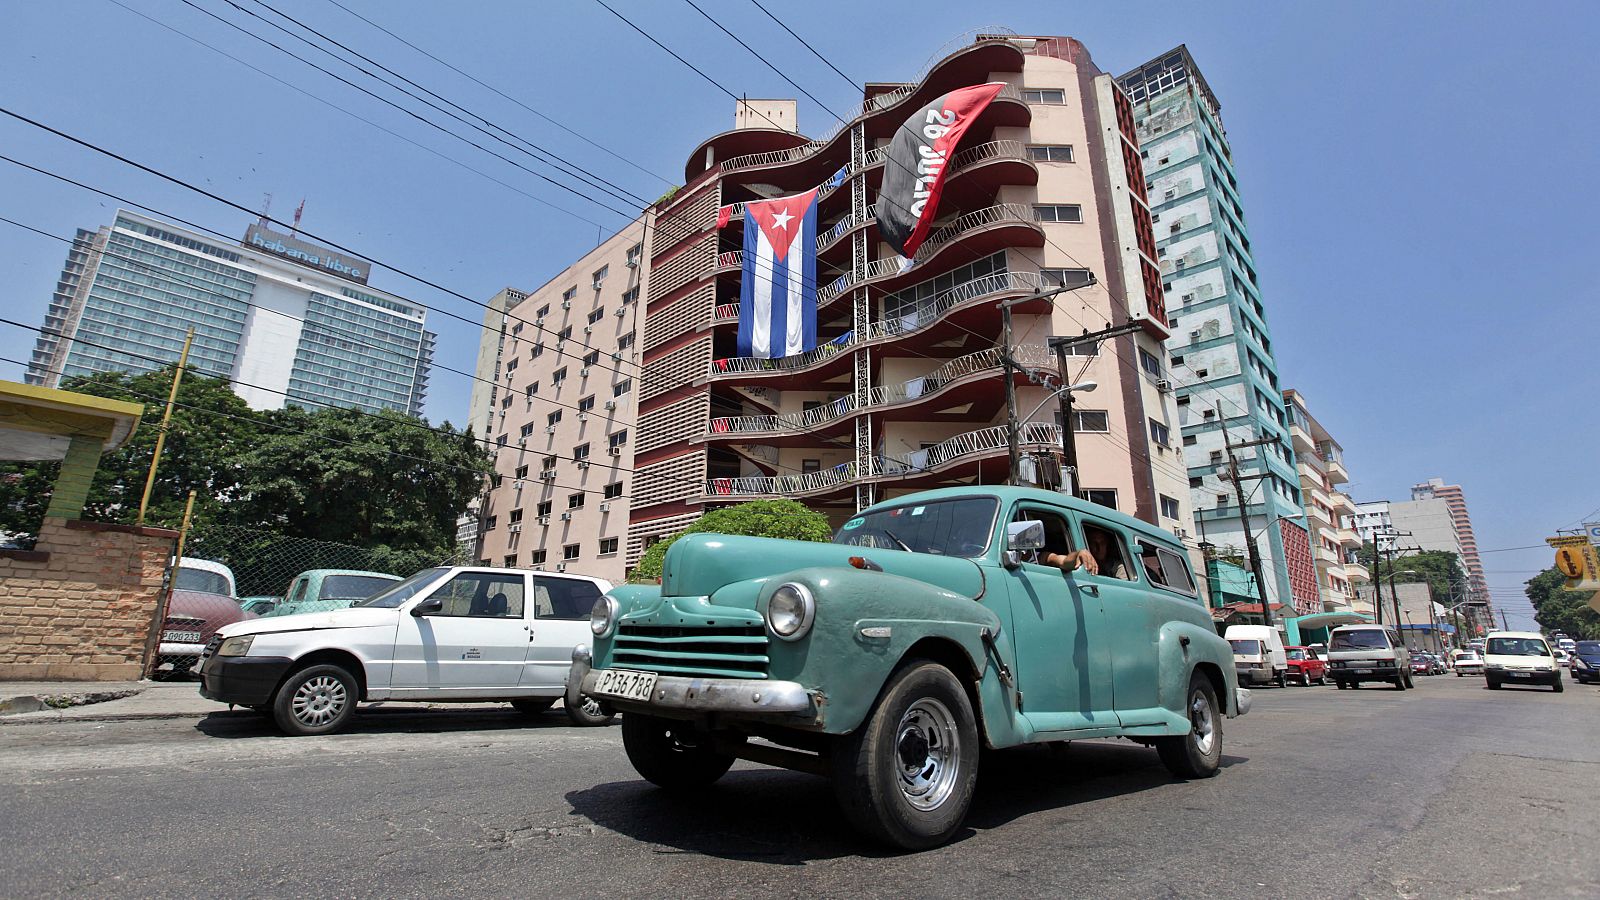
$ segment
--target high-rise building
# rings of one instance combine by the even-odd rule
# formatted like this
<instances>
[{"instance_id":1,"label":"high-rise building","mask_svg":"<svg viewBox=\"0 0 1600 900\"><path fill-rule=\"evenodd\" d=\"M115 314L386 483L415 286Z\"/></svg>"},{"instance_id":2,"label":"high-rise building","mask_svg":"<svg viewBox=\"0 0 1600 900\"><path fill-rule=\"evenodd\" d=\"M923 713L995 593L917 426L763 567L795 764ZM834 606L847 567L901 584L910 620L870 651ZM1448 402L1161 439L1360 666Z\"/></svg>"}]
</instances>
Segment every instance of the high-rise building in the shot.
<instances>
[{"instance_id":1,"label":"high-rise building","mask_svg":"<svg viewBox=\"0 0 1600 900\"><path fill-rule=\"evenodd\" d=\"M276 408L288 403L314 408L327 406L422 413L434 347L434 335L425 328L426 310L418 304L366 285L371 263L252 224L239 246L123 209L108 228L78 231L47 313L26 381L53 387L64 377L109 371L148 372L176 362L190 326L196 330L188 365L200 374L234 380L234 390L256 409Z\"/></svg>"},{"instance_id":2,"label":"high-rise building","mask_svg":"<svg viewBox=\"0 0 1600 900\"><path fill-rule=\"evenodd\" d=\"M863 105L840 128L811 140L795 131L792 118L766 122L753 103L739 103L737 128L708 138L689 153L683 189L657 206L641 346L644 365L656 376L640 383L626 558L631 565L649 544L686 527L709 506L776 497L795 498L841 522L862 505L939 485L1004 482L1009 469L1000 302L1013 300L1017 401L1025 478L1053 485L1062 439L1048 338L1132 323L1131 333L1073 351L1071 381L1096 381L1097 390L1076 396L1075 419L1081 490L1089 498L1187 535L1192 529L1185 469L1177 442L1178 411L1162 349L1169 331L1130 103L1075 38L986 36L938 61L916 83L866 84ZM819 188L817 348L771 360L737 352L744 202ZM935 227L908 267L878 235L874 212L891 138L912 113L950 90L996 81L1005 85L953 150ZM1033 295L1057 285L1090 285L1051 299Z\"/></svg>"},{"instance_id":3,"label":"high-rise building","mask_svg":"<svg viewBox=\"0 0 1600 900\"><path fill-rule=\"evenodd\" d=\"M1290 435L1293 442L1305 514L1311 539L1319 593L1323 610L1351 609L1359 585L1370 581L1370 575L1358 557L1361 540L1351 521L1357 513L1357 506L1338 486L1350 481L1340 445L1310 412L1303 394L1293 388L1283 391L1284 404L1290 419Z\"/></svg>"},{"instance_id":4,"label":"high-rise building","mask_svg":"<svg viewBox=\"0 0 1600 900\"><path fill-rule=\"evenodd\" d=\"M461 537L473 537L480 563L575 573L621 581L625 573L623 547L628 527L639 391L652 377L639 369L639 335L645 318L640 300L649 273L645 243L649 218L630 224L534 291L503 290L488 302L468 420L473 430L495 444L495 472L478 509L477 529L461 528Z\"/></svg>"},{"instance_id":5,"label":"high-rise building","mask_svg":"<svg viewBox=\"0 0 1600 900\"><path fill-rule=\"evenodd\" d=\"M1436 477L1412 486L1411 493L1413 501L1428 500L1441 500L1446 504L1472 590L1480 597L1487 598L1488 594L1486 581L1474 533L1461 485L1445 484L1441 478Z\"/></svg>"},{"instance_id":6,"label":"high-rise building","mask_svg":"<svg viewBox=\"0 0 1600 900\"><path fill-rule=\"evenodd\" d=\"M1192 509L1203 538L1229 556L1245 554L1247 531L1254 536L1262 556L1266 598L1303 610L1318 606L1311 533L1298 520L1304 502L1246 222L1230 148L1220 116L1220 104L1186 48L1180 45L1117 79L1132 102L1159 258L1162 300L1173 323L1166 349L1174 378ZM1241 468L1252 476L1245 499L1247 524L1241 524L1233 485L1220 477L1226 460L1224 427L1236 443L1270 438L1269 443L1239 451Z\"/></svg>"}]
</instances>

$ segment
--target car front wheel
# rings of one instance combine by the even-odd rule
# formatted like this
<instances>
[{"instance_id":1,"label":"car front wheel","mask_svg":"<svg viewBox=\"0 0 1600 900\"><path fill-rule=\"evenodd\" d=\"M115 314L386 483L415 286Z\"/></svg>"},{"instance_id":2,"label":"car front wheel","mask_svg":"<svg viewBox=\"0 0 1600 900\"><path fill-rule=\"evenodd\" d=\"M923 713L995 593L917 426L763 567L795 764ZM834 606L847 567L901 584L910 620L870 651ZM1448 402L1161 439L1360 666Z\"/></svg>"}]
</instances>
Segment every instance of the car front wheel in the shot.
<instances>
[{"instance_id":1,"label":"car front wheel","mask_svg":"<svg viewBox=\"0 0 1600 900\"><path fill-rule=\"evenodd\" d=\"M833 757L833 785L837 800L852 824L870 837L905 849L916 850L937 846L949 840L961 826L973 796L981 747L972 705L962 685L946 667L925 660L911 664L893 676L867 720L851 734L838 738Z\"/></svg>"},{"instance_id":2,"label":"car front wheel","mask_svg":"<svg viewBox=\"0 0 1600 900\"><path fill-rule=\"evenodd\" d=\"M1189 731L1185 735L1155 738L1155 743L1160 759L1173 774L1185 778L1204 778L1213 776L1219 771L1221 756L1221 722L1222 716L1212 684L1203 674L1197 672L1192 675L1187 697L1187 711L1190 724Z\"/></svg>"},{"instance_id":3,"label":"car front wheel","mask_svg":"<svg viewBox=\"0 0 1600 900\"><path fill-rule=\"evenodd\" d=\"M279 688L272 704L274 720L286 734L298 736L325 735L341 730L353 714L360 695L356 680L344 667L330 664L308 666L290 675Z\"/></svg>"},{"instance_id":4,"label":"car front wheel","mask_svg":"<svg viewBox=\"0 0 1600 900\"><path fill-rule=\"evenodd\" d=\"M733 756L716 752L711 748L709 737L699 733L688 723L644 715L631 714L623 717L621 728L625 752L638 773L653 784L671 790L691 790L709 785L725 774L734 762Z\"/></svg>"}]
</instances>

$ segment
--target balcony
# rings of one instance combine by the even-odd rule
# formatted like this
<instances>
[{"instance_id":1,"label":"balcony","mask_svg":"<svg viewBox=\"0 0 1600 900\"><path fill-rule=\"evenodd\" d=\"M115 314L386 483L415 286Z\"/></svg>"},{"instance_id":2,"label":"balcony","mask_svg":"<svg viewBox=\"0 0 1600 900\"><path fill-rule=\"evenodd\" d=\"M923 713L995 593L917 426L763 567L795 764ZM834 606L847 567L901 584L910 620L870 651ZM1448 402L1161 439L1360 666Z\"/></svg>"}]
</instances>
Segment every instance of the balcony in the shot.
<instances>
[{"instance_id":1,"label":"balcony","mask_svg":"<svg viewBox=\"0 0 1600 900\"><path fill-rule=\"evenodd\" d=\"M1361 563L1346 561L1343 565L1346 578L1352 582L1371 582L1371 577L1370 571Z\"/></svg>"},{"instance_id":2,"label":"balcony","mask_svg":"<svg viewBox=\"0 0 1600 900\"><path fill-rule=\"evenodd\" d=\"M1316 457L1320 459L1320 454L1317 449L1316 443L1311 434L1297 418L1291 418L1289 429L1294 451L1297 456L1307 458Z\"/></svg>"},{"instance_id":3,"label":"balcony","mask_svg":"<svg viewBox=\"0 0 1600 900\"><path fill-rule=\"evenodd\" d=\"M1349 482L1349 474L1340 457L1336 455L1329 456L1325 454L1323 461L1328 480L1331 484L1343 484Z\"/></svg>"},{"instance_id":4,"label":"balcony","mask_svg":"<svg viewBox=\"0 0 1600 900\"><path fill-rule=\"evenodd\" d=\"M859 482L886 483L921 488L952 479L976 475L978 463L1008 454L1007 429L1003 426L994 426L956 435L930 447L899 457L880 456L872 458L871 471L860 472L856 463L847 463L828 470L793 475L761 476L708 479L704 501L735 501L744 499L777 496L818 498L853 488ZM1054 449L1061 445L1061 429L1053 423L1028 422L1019 431L1019 445L1023 450Z\"/></svg>"},{"instance_id":5,"label":"balcony","mask_svg":"<svg viewBox=\"0 0 1600 900\"><path fill-rule=\"evenodd\" d=\"M1341 547L1348 549L1358 549L1363 545L1360 536L1352 529L1340 527L1337 531L1337 540Z\"/></svg>"},{"instance_id":6,"label":"balcony","mask_svg":"<svg viewBox=\"0 0 1600 900\"><path fill-rule=\"evenodd\" d=\"M818 288L817 300L819 311L855 287L876 281L883 290L892 291L938 273L932 263L947 250L958 247L964 250L962 262L1014 246L1043 247L1044 232L1028 204L999 204L963 214L929 235L911 261L913 265L908 268L905 259L893 256L872 261L858 278L849 272Z\"/></svg>"}]
</instances>

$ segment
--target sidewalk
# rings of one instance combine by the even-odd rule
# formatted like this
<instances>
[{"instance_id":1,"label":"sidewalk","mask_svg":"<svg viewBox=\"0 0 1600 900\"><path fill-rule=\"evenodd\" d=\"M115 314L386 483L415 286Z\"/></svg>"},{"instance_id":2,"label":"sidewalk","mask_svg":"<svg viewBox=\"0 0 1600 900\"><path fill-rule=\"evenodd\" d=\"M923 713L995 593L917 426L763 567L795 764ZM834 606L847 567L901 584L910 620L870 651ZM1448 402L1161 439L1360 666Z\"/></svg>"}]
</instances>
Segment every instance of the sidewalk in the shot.
<instances>
[{"instance_id":1,"label":"sidewalk","mask_svg":"<svg viewBox=\"0 0 1600 900\"><path fill-rule=\"evenodd\" d=\"M227 705L200 697L198 681L141 682L0 682L0 726L57 721L115 721L149 719L199 718L228 710ZM480 715L487 712L510 712L506 701L439 703L412 701L376 701L360 705L363 712L405 713L428 709Z\"/></svg>"}]
</instances>

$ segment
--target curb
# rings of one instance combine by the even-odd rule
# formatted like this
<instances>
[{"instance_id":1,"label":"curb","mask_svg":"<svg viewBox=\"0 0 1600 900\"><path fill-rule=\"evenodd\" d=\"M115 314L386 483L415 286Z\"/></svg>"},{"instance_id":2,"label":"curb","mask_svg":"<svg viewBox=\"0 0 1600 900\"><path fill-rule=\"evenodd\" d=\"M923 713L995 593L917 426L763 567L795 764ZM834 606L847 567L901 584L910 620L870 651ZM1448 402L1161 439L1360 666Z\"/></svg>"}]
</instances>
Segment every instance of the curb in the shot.
<instances>
[{"instance_id":1,"label":"curb","mask_svg":"<svg viewBox=\"0 0 1600 900\"><path fill-rule=\"evenodd\" d=\"M135 689L42 695L21 695L0 699L0 717L12 715L52 710L64 712L68 709L132 697L142 692L143 688Z\"/></svg>"}]
</instances>

